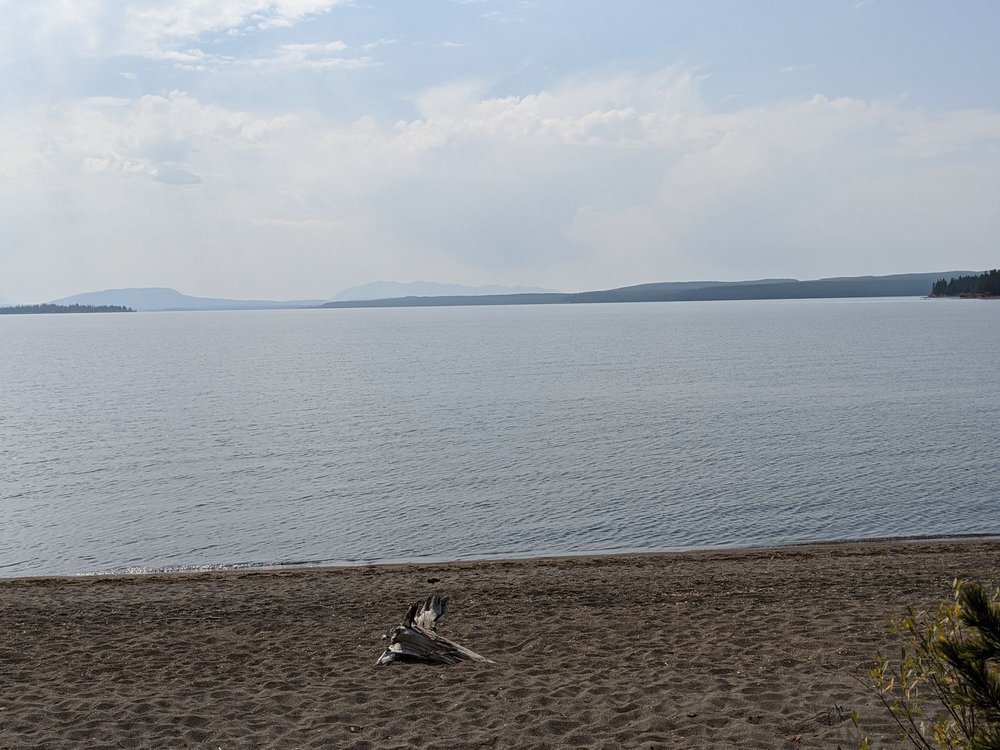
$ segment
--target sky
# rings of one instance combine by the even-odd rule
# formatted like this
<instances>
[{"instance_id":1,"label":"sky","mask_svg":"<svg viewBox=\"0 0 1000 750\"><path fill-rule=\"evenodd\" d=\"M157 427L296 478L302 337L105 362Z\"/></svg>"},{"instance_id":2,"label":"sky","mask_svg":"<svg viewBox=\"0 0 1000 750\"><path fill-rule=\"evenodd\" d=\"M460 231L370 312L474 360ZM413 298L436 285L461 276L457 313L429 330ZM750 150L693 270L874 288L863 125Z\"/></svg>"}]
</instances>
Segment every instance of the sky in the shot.
<instances>
[{"instance_id":1,"label":"sky","mask_svg":"<svg viewBox=\"0 0 1000 750\"><path fill-rule=\"evenodd\" d=\"M356 0L0 0L0 299L33 303L106 287L167 286L201 296L285 299L328 298L345 287L377 280L527 285L574 291L656 281L853 275L991 268L1000 265L1000 2L910 0Z\"/></svg>"}]
</instances>

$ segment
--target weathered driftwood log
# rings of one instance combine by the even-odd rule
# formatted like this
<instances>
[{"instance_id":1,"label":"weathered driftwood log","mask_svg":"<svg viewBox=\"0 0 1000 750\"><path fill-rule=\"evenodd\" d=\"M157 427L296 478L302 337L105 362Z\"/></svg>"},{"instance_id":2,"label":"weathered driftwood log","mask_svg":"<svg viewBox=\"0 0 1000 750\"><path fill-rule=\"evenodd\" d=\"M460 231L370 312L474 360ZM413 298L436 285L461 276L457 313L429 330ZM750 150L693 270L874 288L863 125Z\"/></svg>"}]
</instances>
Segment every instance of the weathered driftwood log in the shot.
<instances>
[{"instance_id":1,"label":"weathered driftwood log","mask_svg":"<svg viewBox=\"0 0 1000 750\"><path fill-rule=\"evenodd\" d=\"M389 645L377 661L377 665L386 665L398 660L450 664L465 660L494 663L489 659L443 637L436 633L436 623L444 614L449 600L432 594L424 602L411 605L402 623L384 634L383 640L389 640Z\"/></svg>"}]
</instances>

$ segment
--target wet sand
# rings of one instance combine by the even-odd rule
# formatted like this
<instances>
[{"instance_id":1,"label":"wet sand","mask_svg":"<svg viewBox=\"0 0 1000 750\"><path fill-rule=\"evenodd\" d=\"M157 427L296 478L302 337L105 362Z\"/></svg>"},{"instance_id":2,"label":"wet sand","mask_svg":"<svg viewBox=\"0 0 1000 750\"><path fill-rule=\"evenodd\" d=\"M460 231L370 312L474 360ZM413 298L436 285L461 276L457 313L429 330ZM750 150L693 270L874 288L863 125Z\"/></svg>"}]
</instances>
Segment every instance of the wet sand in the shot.
<instances>
[{"instance_id":1,"label":"wet sand","mask_svg":"<svg viewBox=\"0 0 1000 750\"><path fill-rule=\"evenodd\" d=\"M848 712L857 708L877 746L894 746L892 728L860 681L877 648L893 647L887 628L909 605L928 606L949 597L954 577L1000 584L1000 542L989 540L852 543L774 549L331 569L0 580L0 748L555 748L570 747L785 748L856 747ZM408 604L434 592L453 598L439 632L498 662L441 667L411 664L376 667L381 633L399 622Z\"/></svg>"}]
</instances>

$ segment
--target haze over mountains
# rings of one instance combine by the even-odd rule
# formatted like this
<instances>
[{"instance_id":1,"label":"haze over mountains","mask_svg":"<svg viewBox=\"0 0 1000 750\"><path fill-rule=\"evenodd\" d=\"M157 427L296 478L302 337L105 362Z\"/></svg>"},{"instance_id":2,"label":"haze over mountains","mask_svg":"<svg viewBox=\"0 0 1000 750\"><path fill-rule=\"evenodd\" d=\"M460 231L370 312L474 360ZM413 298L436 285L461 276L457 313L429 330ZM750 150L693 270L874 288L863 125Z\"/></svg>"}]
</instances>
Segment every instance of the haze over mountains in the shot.
<instances>
[{"instance_id":1,"label":"haze over mountains","mask_svg":"<svg viewBox=\"0 0 1000 750\"><path fill-rule=\"evenodd\" d=\"M189 296L172 289L159 287L115 289L83 293L52 301L60 305L121 305L140 311L177 311L376 307L594 303L611 302L675 301L903 296L927 296L932 284L941 279L976 273L969 271L943 271L939 272L882 276L839 277L802 281L791 279L767 279L729 282L709 281L658 282L605 290L565 293L527 287L481 286L476 287L428 282L375 282L342 290L329 301L316 299L292 300L245 300Z\"/></svg>"},{"instance_id":2,"label":"haze over mountains","mask_svg":"<svg viewBox=\"0 0 1000 750\"><path fill-rule=\"evenodd\" d=\"M173 289L157 287L113 289L81 293L50 302L61 305L122 305L138 311L227 310L312 308L321 306L329 300L341 301L382 299L393 297L446 295L451 296L526 294L552 291L530 287L482 286L469 286L428 282L413 282L407 283L379 281L345 289L328 299L272 300L256 300L213 298L190 296Z\"/></svg>"},{"instance_id":3,"label":"haze over mountains","mask_svg":"<svg viewBox=\"0 0 1000 750\"><path fill-rule=\"evenodd\" d=\"M122 305L138 311L230 310L265 309L290 309L321 306L325 300L303 300L283 301L261 300L238 300L189 296L169 288L150 287L114 289L83 293L52 301L53 304L68 305L76 304L87 305Z\"/></svg>"},{"instance_id":4,"label":"haze over mountains","mask_svg":"<svg viewBox=\"0 0 1000 750\"><path fill-rule=\"evenodd\" d=\"M372 300L416 296L420 297L437 296L472 296L545 293L557 293L556 290L531 287L490 285L478 286L468 286L450 283L378 281L352 287L343 290L333 297L332 301Z\"/></svg>"}]
</instances>

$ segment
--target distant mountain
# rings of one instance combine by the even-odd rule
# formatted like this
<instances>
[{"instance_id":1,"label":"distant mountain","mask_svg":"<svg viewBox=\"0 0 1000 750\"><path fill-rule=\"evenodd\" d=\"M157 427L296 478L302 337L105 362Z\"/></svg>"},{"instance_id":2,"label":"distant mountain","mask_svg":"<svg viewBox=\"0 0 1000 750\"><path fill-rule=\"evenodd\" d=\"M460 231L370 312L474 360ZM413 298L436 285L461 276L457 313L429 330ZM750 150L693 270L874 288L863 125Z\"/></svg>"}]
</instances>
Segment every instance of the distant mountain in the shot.
<instances>
[{"instance_id":1,"label":"distant mountain","mask_svg":"<svg viewBox=\"0 0 1000 750\"><path fill-rule=\"evenodd\" d=\"M52 301L53 304L66 305L118 305L128 307L138 311L231 310L308 308L320 306L325 300L272 301L268 300L237 300L217 298L207 298L185 295L173 289L151 287L116 289L84 293L61 299Z\"/></svg>"},{"instance_id":2,"label":"distant mountain","mask_svg":"<svg viewBox=\"0 0 1000 750\"><path fill-rule=\"evenodd\" d=\"M729 282L713 281L657 282L605 290L582 292L568 295L565 301L578 303L589 302L628 301L662 301L677 295L682 296L692 294L696 296L704 289L721 289L738 286L753 286L790 283L800 283L793 279L767 279Z\"/></svg>"},{"instance_id":3,"label":"distant mountain","mask_svg":"<svg viewBox=\"0 0 1000 750\"><path fill-rule=\"evenodd\" d=\"M491 285L483 286L468 286L457 284L426 282L407 282L378 281L343 289L333 297L333 301L375 300L406 297L478 296L493 295L551 293L555 291L539 288L514 286L512 287Z\"/></svg>"},{"instance_id":4,"label":"distant mountain","mask_svg":"<svg viewBox=\"0 0 1000 750\"><path fill-rule=\"evenodd\" d=\"M137 311L291 309L323 307L396 307L486 305L561 304L620 302L831 298L930 295L933 284L941 279L977 274L973 271L942 271L942 272L877 276L838 277L801 281L793 279L768 279L728 282L714 281L659 282L605 290L565 293L522 287L485 286L472 287L454 284L377 282L342 290L332 302L317 299L284 301L264 300L240 300L188 296L169 288L127 288L84 293L52 301L58 305L123 306Z\"/></svg>"},{"instance_id":5,"label":"distant mountain","mask_svg":"<svg viewBox=\"0 0 1000 750\"><path fill-rule=\"evenodd\" d=\"M687 287L671 283L642 285L595 292L585 292L567 296L566 302L697 301L724 300L836 298L857 297L928 296L933 283L945 275L962 272L941 272L935 273L901 274L881 276L835 277L814 280L774 279L734 282L689 282Z\"/></svg>"},{"instance_id":6,"label":"distant mountain","mask_svg":"<svg viewBox=\"0 0 1000 750\"><path fill-rule=\"evenodd\" d=\"M836 298L910 296L928 296L935 282L942 278L972 273L964 271L947 271L931 273L829 278L803 281L791 279L771 279L731 282L707 281L654 283L606 290L568 294L552 293L494 295L474 297L460 296L409 297L361 301L336 301L328 303L323 307L402 307L425 306L558 304L666 301L698 301L723 300Z\"/></svg>"}]
</instances>

